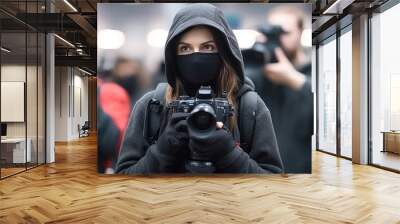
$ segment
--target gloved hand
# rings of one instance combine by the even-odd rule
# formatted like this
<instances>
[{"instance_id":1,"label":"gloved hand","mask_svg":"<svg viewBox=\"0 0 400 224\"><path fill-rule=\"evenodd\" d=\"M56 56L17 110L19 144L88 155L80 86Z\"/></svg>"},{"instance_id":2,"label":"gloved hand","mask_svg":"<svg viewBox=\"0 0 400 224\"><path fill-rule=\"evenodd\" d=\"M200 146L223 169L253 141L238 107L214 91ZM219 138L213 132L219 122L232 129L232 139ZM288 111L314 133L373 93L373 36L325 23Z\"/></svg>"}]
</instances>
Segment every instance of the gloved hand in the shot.
<instances>
[{"instance_id":1,"label":"gloved hand","mask_svg":"<svg viewBox=\"0 0 400 224\"><path fill-rule=\"evenodd\" d=\"M189 145L190 149L202 158L207 158L213 162L217 161L221 158L233 151L235 147L235 142L230 132L224 128L220 128L215 130L212 134L208 135L208 137L204 138L199 138L194 136L190 136Z\"/></svg>"},{"instance_id":2,"label":"gloved hand","mask_svg":"<svg viewBox=\"0 0 400 224\"><path fill-rule=\"evenodd\" d=\"M189 114L187 113L173 113L163 133L159 137L157 143L157 147L160 153L171 156L179 156L176 154L187 154L183 150L187 148L189 140L189 136L187 130L187 123L186 119Z\"/></svg>"}]
</instances>

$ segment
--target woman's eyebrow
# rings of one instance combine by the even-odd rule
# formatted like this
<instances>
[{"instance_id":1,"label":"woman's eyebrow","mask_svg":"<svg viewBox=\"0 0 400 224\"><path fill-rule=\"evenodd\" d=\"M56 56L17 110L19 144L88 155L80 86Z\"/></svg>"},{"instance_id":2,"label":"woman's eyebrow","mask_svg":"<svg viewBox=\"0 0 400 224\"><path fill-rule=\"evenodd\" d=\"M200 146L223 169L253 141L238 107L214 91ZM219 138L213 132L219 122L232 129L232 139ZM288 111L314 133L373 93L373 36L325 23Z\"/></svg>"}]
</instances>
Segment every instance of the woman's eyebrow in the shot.
<instances>
[{"instance_id":1,"label":"woman's eyebrow","mask_svg":"<svg viewBox=\"0 0 400 224\"><path fill-rule=\"evenodd\" d=\"M179 41L178 44L179 46L180 44L191 45L188 43L184 43L186 42Z\"/></svg>"},{"instance_id":2,"label":"woman's eyebrow","mask_svg":"<svg viewBox=\"0 0 400 224\"><path fill-rule=\"evenodd\" d=\"M200 44L203 45L209 43L215 43L215 41L214 40L210 40L202 43ZM192 45L190 43L186 43L186 42L179 41L178 44L179 46L180 44L187 45Z\"/></svg>"},{"instance_id":3,"label":"woman's eyebrow","mask_svg":"<svg viewBox=\"0 0 400 224\"><path fill-rule=\"evenodd\" d=\"M215 43L215 41L214 40L211 40L201 43L203 45L204 44L211 43Z\"/></svg>"}]
</instances>

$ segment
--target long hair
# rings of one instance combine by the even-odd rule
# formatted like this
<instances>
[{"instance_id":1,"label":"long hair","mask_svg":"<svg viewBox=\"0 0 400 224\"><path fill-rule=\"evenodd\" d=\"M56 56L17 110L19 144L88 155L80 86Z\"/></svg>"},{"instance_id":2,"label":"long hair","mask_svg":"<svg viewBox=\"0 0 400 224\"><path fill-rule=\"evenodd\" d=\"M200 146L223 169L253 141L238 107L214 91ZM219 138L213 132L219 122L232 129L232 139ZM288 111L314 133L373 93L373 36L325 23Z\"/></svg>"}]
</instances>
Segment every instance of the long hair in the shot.
<instances>
[{"instance_id":1,"label":"long hair","mask_svg":"<svg viewBox=\"0 0 400 224\"><path fill-rule=\"evenodd\" d=\"M224 57L223 58L220 53L220 57L222 57L222 65L220 71L218 75L217 82L215 86L214 93L218 97L222 95L222 93L226 92L228 101L233 107L236 112L237 110L237 104L236 100L238 89L238 76L233 68ZM167 104L174 100L176 100L178 96L182 95L182 83L177 76L175 82L175 88L169 85L166 91L165 98ZM232 133L237 124L235 112L233 116L229 117L228 122L229 129Z\"/></svg>"}]
</instances>

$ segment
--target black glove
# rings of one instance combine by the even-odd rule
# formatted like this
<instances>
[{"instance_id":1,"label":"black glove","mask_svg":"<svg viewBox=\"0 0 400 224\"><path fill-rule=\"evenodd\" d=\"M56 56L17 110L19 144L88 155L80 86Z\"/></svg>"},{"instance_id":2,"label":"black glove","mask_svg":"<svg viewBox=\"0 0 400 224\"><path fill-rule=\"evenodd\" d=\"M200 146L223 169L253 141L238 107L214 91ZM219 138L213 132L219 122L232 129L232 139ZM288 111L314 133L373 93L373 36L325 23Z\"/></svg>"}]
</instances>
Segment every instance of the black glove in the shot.
<instances>
[{"instance_id":1,"label":"black glove","mask_svg":"<svg viewBox=\"0 0 400 224\"><path fill-rule=\"evenodd\" d=\"M189 136L187 130L187 123L186 119L189 114L187 113L173 113L164 131L160 136L156 144L159 152L165 155L172 156L177 156L177 154L187 154L187 152L182 151L187 148L189 140Z\"/></svg>"},{"instance_id":2,"label":"black glove","mask_svg":"<svg viewBox=\"0 0 400 224\"><path fill-rule=\"evenodd\" d=\"M217 161L221 158L233 151L235 147L235 142L231 134L228 130L221 128L222 129L217 129L211 134L204 138L200 138L190 135L189 145L190 149L200 157L203 158L207 158L213 162Z\"/></svg>"}]
</instances>

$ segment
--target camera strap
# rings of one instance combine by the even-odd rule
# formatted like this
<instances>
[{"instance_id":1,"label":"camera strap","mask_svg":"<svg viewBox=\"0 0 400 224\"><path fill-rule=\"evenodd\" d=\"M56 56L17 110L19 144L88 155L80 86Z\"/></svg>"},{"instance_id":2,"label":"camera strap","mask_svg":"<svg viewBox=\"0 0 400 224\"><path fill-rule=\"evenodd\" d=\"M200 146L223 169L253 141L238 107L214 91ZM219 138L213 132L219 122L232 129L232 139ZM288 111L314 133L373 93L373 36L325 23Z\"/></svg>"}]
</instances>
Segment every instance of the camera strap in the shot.
<instances>
[{"instance_id":1,"label":"camera strap","mask_svg":"<svg viewBox=\"0 0 400 224\"><path fill-rule=\"evenodd\" d=\"M149 102L147 106L146 115L144 121L144 128L143 132L144 137L149 144L153 144L157 141L159 132L160 131L161 121L162 114L165 102L165 94L168 84L166 83L159 83L153 93L153 95Z\"/></svg>"},{"instance_id":2,"label":"camera strap","mask_svg":"<svg viewBox=\"0 0 400 224\"><path fill-rule=\"evenodd\" d=\"M255 122L256 118L257 102L258 96L256 92L252 91L247 91L240 97L239 104L239 110L238 119L240 135L240 145L243 150L247 152L251 150L254 131Z\"/></svg>"}]
</instances>

